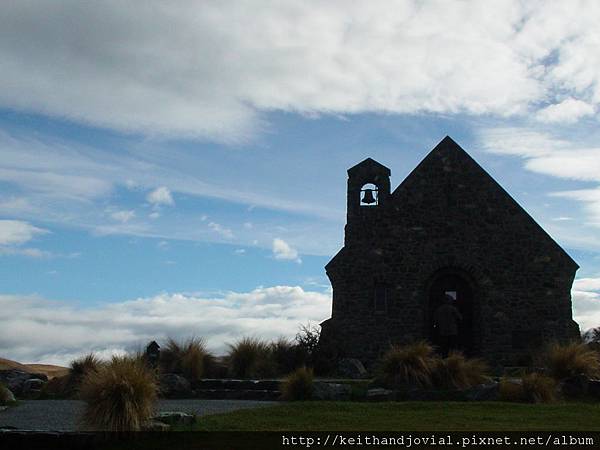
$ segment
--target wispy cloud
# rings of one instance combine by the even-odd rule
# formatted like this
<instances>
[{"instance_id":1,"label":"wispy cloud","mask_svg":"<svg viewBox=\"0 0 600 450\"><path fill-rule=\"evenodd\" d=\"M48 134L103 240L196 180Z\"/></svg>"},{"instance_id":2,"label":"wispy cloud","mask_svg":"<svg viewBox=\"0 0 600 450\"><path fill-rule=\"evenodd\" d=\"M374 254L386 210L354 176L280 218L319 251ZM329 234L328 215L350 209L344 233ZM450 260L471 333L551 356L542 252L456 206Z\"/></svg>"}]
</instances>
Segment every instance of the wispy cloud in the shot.
<instances>
[{"instance_id":1,"label":"wispy cloud","mask_svg":"<svg viewBox=\"0 0 600 450\"><path fill-rule=\"evenodd\" d=\"M0 245L17 245L25 243L34 238L35 236L48 233L48 230L36 227L27 222L15 220L0 220Z\"/></svg>"}]
</instances>

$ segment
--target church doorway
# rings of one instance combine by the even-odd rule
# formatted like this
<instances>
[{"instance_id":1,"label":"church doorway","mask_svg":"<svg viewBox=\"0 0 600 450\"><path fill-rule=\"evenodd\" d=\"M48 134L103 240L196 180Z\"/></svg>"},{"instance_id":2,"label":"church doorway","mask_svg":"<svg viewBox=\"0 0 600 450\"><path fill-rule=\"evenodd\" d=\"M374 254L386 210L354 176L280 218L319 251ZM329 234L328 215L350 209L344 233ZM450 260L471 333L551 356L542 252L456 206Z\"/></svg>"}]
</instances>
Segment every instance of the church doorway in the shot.
<instances>
[{"instance_id":1,"label":"church doorway","mask_svg":"<svg viewBox=\"0 0 600 450\"><path fill-rule=\"evenodd\" d=\"M473 333L474 318L473 289L472 284L468 281L468 277L459 271L451 269L444 269L435 274L429 285L428 296L428 304L426 322L428 329L427 331L430 342L439 349L443 347L443 339L440 335L439 328L435 323L435 313L438 309L446 301L456 308L460 314L462 320L458 321L457 332L454 345L455 349L463 352L467 355L472 355L474 350Z\"/></svg>"}]
</instances>

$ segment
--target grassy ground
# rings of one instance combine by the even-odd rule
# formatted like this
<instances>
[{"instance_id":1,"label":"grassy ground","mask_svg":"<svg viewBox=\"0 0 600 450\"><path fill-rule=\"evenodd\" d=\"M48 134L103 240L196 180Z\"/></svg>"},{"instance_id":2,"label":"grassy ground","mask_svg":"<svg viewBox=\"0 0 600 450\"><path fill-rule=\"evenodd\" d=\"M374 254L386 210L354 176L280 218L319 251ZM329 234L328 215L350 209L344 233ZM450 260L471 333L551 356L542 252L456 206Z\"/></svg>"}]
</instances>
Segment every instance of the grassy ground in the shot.
<instances>
[{"instance_id":1,"label":"grassy ground","mask_svg":"<svg viewBox=\"0 0 600 450\"><path fill-rule=\"evenodd\" d=\"M375 403L353 402L294 402L276 406L201 417L193 429L205 431L379 431L391 430L422 431L504 431L545 430L600 431L600 404L581 403L523 404L496 402L467 403L461 402L397 402Z\"/></svg>"}]
</instances>

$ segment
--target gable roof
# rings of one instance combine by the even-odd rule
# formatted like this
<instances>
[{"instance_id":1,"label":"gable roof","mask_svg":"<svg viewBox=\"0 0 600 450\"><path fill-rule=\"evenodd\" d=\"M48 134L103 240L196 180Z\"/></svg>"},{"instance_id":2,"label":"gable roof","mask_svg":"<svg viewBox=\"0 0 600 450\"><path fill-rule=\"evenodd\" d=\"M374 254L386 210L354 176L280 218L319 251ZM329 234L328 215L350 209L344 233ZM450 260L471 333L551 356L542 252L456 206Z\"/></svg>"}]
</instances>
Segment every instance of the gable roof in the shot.
<instances>
[{"instance_id":1,"label":"gable roof","mask_svg":"<svg viewBox=\"0 0 600 450\"><path fill-rule=\"evenodd\" d=\"M452 165L459 164L463 170L469 172L480 179L482 183L489 183L491 187L500 193L512 206L516 208L520 215L526 219L538 232L543 234L577 269L579 266L566 252L532 217L506 190L457 143L450 137L446 135L430 152L413 170L394 191L391 195L393 199L399 197L403 191L409 189L416 179L419 178L421 173L430 171L431 166L439 166L442 160L442 170L451 172L453 169Z\"/></svg>"},{"instance_id":2,"label":"gable roof","mask_svg":"<svg viewBox=\"0 0 600 450\"><path fill-rule=\"evenodd\" d=\"M436 172L453 172L458 165L462 172L468 172L470 176L487 185L496 192L517 211L522 218L530 224L535 231L543 235L576 269L580 267L568 254L527 212L505 189L463 149L451 138L447 136L442 140L429 153L410 173L393 192L389 204L393 203L410 190L419 189L419 185L427 173ZM358 170L368 164L380 169L389 169L369 157L360 163L348 170L349 175L353 171ZM327 264L326 268L343 255L345 246Z\"/></svg>"},{"instance_id":3,"label":"gable roof","mask_svg":"<svg viewBox=\"0 0 600 450\"><path fill-rule=\"evenodd\" d=\"M371 169L375 171L381 172L383 174L387 176L392 175L390 169L380 163L369 157L347 170L348 175L351 176L355 173L367 169Z\"/></svg>"}]
</instances>

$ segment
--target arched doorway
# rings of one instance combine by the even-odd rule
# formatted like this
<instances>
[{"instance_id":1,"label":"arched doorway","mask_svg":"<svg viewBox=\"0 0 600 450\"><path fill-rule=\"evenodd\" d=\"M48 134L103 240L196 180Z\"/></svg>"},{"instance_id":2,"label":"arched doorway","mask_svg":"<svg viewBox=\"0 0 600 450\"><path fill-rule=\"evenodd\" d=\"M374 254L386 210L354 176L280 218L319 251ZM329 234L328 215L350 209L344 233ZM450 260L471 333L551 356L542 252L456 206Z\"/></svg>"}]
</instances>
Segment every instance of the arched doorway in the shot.
<instances>
[{"instance_id":1,"label":"arched doorway","mask_svg":"<svg viewBox=\"0 0 600 450\"><path fill-rule=\"evenodd\" d=\"M426 320L428 337L431 343L439 348L441 344L441 339L439 335L438 330L434 325L434 313L437 308L441 306L446 296L453 297L452 303L458 310L462 317L458 327L458 333L456 345L457 349L468 355L472 355L475 349L474 340L474 285L469 281L470 277L462 271L457 269L448 268L438 271L431 279L428 290L428 304Z\"/></svg>"}]
</instances>

